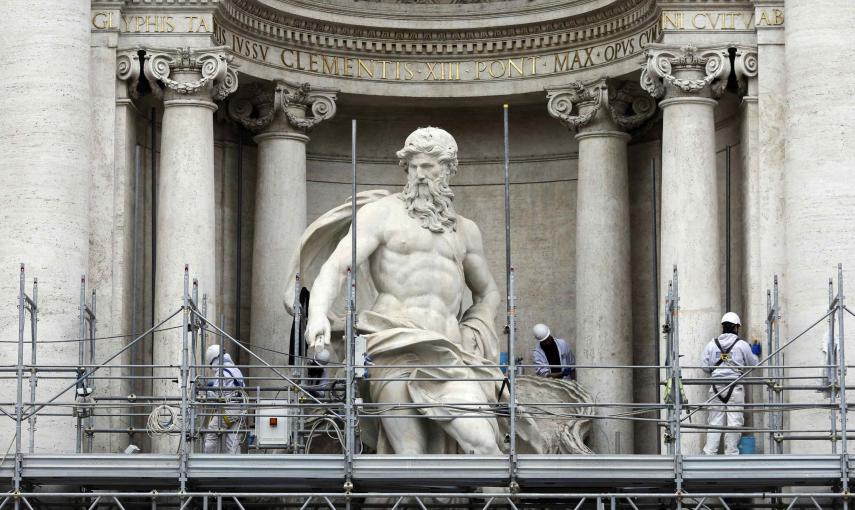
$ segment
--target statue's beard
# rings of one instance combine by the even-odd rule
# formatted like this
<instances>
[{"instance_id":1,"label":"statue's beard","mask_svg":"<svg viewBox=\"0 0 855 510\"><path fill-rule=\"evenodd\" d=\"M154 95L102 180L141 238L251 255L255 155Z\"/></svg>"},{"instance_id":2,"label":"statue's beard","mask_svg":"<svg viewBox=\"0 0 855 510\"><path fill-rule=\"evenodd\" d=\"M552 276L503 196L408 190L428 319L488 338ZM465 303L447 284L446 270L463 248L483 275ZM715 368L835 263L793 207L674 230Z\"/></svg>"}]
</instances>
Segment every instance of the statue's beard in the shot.
<instances>
[{"instance_id":1,"label":"statue's beard","mask_svg":"<svg viewBox=\"0 0 855 510\"><path fill-rule=\"evenodd\" d=\"M451 231L456 231L457 218L452 203L454 195L447 181L447 176L444 175L436 179L420 183L411 175L400 196L404 202L410 217L420 220L422 227L436 233Z\"/></svg>"}]
</instances>

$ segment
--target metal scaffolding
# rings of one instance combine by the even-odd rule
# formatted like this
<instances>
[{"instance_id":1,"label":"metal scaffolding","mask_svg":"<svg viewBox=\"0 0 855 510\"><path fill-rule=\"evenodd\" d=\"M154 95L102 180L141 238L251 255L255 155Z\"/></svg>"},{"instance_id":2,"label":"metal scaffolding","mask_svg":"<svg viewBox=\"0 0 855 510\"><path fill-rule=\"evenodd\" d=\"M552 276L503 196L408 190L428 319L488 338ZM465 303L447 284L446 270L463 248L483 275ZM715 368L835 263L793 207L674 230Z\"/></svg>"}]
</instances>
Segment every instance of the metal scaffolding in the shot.
<instances>
[{"instance_id":1,"label":"metal scaffolding","mask_svg":"<svg viewBox=\"0 0 855 510\"><path fill-rule=\"evenodd\" d=\"M683 386L711 384L709 379L683 377L683 370L700 368L681 364L679 275L675 266L668 288L662 333L666 344L664 364L576 366L577 370L615 369L656 371L665 391L661 402L549 402L527 401L518 390L525 378L521 372L534 367L516 359L516 280L511 260L507 112L504 107L505 227L508 359L492 365L467 366L472 376L430 378L434 381L490 381L508 388L508 399L488 402L372 402L365 398L365 382L414 380L412 376L379 376L379 370L398 367L373 363L358 332L356 293L356 122L352 127L352 255L346 278L346 319L341 360L320 364L306 353L300 275L295 280L295 339L291 353L253 346L228 332L208 315L207 299L185 266L181 304L146 331L98 338L95 291L87 298L85 279L81 279L78 339L39 340L37 328L39 310L37 280L27 295L24 265L20 273L18 340L0 340L17 344L17 362L0 366L0 377L16 379L16 396L0 397L0 412L15 424L14 458L0 460L0 475L10 490L0 497L0 508L82 508L95 509L166 508L333 508L553 508L590 509L690 508L697 510L744 508L848 508L851 462L848 455L847 401L844 318L853 312L845 305L842 266L837 267L836 289L830 280L827 307L817 320L783 343L780 337L781 314L777 276L767 295L766 343L769 354L703 402L691 403L684 398ZM381 419L399 417L398 411L431 408L454 409L453 420L492 417L508 427L502 455L447 454L395 455L373 453L365 438ZM522 451L520 429L523 419L580 420L626 420L656 424L667 449L663 455L537 454ZM745 404L745 410L768 418L760 425L738 428L739 432L767 435L762 455L705 456L683 451L681 436L734 429L691 423L690 418L717 404L713 399L738 384L766 386L767 402ZM829 327L826 363L807 368L823 372L822 384L807 384L789 371L782 353L820 323ZM66 419L76 427L75 453L40 452L36 450L37 419L41 414ZM134 355L129 365L113 362L142 343L180 341L180 358L169 364L146 363ZM37 346L57 342L77 342L77 364L51 365L38 362ZM233 432L248 437L245 455L201 453L200 445L207 434L221 441ZM829 411L828 430L786 428L786 414L807 408ZM157 453L108 453L95 438L122 435L135 444L147 433ZM237 390L225 387L225 348L244 354L244 386ZM786 440L830 440L830 453L784 454ZM284 420L282 441L261 444L259 423ZM825 391L829 403L788 402L788 391ZM99 362L96 342L110 338L126 338L124 345ZM60 380L63 389L45 397L37 393L39 378ZM115 393L112 382L136 382L141 395ZM221 345L219 358L210 365L204 359L207 346ZM24 363L26 320L30 319L31 361ZM289 364L269 364L269 354L289 356ZM166 395L153 389L163 381L176 383ZM405 368L462 368L458 365L409 365ZM28 423L29 448L22 447L22 423ZM235 427L223 426L226 410L237 419ZM478 368L495 368L493 379L475 373ZM587 395L576 383L565 383L579 395ZM29 381L30 399L24 399L24 379ZM146 430L133 426L148 418ZM428 413L409 416L432 420ZM124 427L107 418L122 418Z\"/></svg>"},{"instance_id":2,"label":"metal scaffolding","mask_svg":"<svg viewBox=\"0 0 855 510\"><path fill-rule=\"evenodd\" d=\"M26 294L26 273L20 268L18 362L2 367L5 373L14 372L17 388L15 402L0 402L0 409L14 404L14 413L3 413L16 424L14 460L0 462L0 474L11 487L0 507L39 508L70 501L84 508L191 508L210 504L238 508L422 508L455 505L465 499L467 508L511 507L583 508L661 506L704 508L742 506L796 508L848 507L849 469L844 340L845 306L842 266L837 268L836 289L830 287L827 311L808 327L782 344L779 335L779 290L776 280L767 297L767 356L729 384L763 384L767 387L768 402L746 404L746 409L768 415L767 426L745 427L742 431L769 435L765 454L736 456L698 456L682 451L680 434L704 432L711 427L689 423L688 418L713 404L712 399L694 405L683 401L682 386L709 382L683 378L679 346L679 282L676 267L668 289L663 333L667 342L667 358L660 368L666 388L663 403L527 402L490 403L493 416L515 422L510 411L580 417L567 409L611 408L612 415L581 414L581 418L651 420L621 411L664 413L665 419L653 419L663 429L667 455L543 455L519 453L510 448L505 456L455 455L380 455L366 452L359 433L369 421L388 416L399 407L453 406L467 410L460 418L484 416L472 403L375 403L362 401L359 386L376 366L351 352L342 364L330 363L324 377L309 376L308 370L317 367L300 357L295 365L274 365L205 317L205 302L186 267L182 305L146 332L133 335L123 348L96 363L97 319L93 292L87 304L84 282L81 287L79 354L83 357L77 366L38 365L38 288L34 279L32 293ZM153 332L168 332L178 320L183 353L178 367L150 366L170 373L150 377L178 379L178 393L171 395L109 395L107 381L126 377L102 374L112 361ZM253 444L244 455L205 454L198 451L199 440L205 433L228 434L211 419L223 405L240 408L248 423L239 432L251 434L251 421L262 419L271 408L287 411L288 446L266 454L265 447ZM166 432L179 438L177 453L141 454L95 453L93 437L106 434L140 434L139 429L97 426L99 416L145 416L164 403L177 409L177 427ZM256 362L242 401L212 396L200 357L212 342L240 350ZM819 324L827 324L832 339L826 365L811 366L827 375L820 387L801 384L781 362L782 352ZM35 452L36 417L69 409L62 396L70 391L76 398L70 416L77 422L77 453L49 454ZM806 407L804 403L788 403L783 394L808 388L827 391L829 402L810 407L829 410L829 431L785 429L784 414ZM807 455L783 454L785 441L808 436L830 440L832 452ZM37 399L37 378L50 376L70 380L64 391L43 400ZM30 320L31 363L23 362L28 316ZM24 452L21 430L24 422L30 426L29 448ZM510 316L513 320L514 272L510 273ZM514 387L516 370L507 370L504 378ZM24 400L24 379L29 379L30 400ZM131 374L130 365L111 365Z\"/></svg>"}]
</instances>

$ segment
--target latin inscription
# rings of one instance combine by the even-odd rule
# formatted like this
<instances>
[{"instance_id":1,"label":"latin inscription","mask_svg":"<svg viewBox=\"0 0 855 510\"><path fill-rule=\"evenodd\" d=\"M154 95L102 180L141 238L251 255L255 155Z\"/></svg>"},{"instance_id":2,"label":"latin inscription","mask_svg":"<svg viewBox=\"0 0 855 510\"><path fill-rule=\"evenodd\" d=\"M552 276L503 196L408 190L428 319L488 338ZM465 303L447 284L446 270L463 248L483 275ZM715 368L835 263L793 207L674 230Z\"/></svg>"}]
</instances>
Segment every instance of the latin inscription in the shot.
<instances>
[{"instance_id":1,"label":"latin inscription","mask_svg":"<svg viewBox=\"0 0 855 510\"><path fill-rule=\"evenodd\" d=\"M625 59L640 54L647 43L655 42L659 34L659 26L653 26L646 31L618 41L551 54L470 60L439 61L421 60L385 60L365 57L333 55L286 47L279 47L250 39L221 27L215 28L214 37L217 44L228 46L232 52L248 60L273 67L299 71L306 73L357 79L424 82L482 81L508 79L520 79L573 72Z\"/></svg>"},{"instance_id":2,"label":"latin inscription","mask_svg":"<svg viewBox=\"0 0 855 510\"><path fill-rule=\"evenodd\" d=\"M778 8L768 8L755 11L700 11L686 10L674 11L668 10L662 11L661 24L662 30L667 31L694 30L709 31L752 31L757 27L783 26L784 22L783 10Z\"/></svg>"},{"instance_id":3,"label":"latin inscription","mask_svg":"<svg viewBox=\"0 0 855 510\"><path fill-rule=\"evenodd\" d=\"M137 14L121 15L116 11L94 11L91 18L91 27L96 30L116 30L122 33L212 33L213 21L210 15L169 15Z\"/></svg>"}]
</instances>

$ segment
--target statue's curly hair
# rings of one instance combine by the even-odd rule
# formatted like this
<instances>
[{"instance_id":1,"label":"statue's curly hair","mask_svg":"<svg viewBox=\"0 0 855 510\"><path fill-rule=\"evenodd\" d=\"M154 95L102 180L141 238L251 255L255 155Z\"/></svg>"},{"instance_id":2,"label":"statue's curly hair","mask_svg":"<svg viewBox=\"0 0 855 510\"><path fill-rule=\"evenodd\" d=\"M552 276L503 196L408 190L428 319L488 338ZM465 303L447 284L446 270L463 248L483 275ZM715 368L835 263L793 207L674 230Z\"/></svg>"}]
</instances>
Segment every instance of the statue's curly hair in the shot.
<instances>
[{"instance_id":1,"label":"statue's curly hair","mask_svg":"<svg viewBox=\"0 0 855 510\"><path fill-rule=\"evenodd\" d=\"M457 153L458 149L456 141L448 132L440 128L432 127L426 127L417 129L408 136L402 149L395 154L399 159L399 165L406 170L410 159L417 154L427 154L437 158L440 164L444 166L450 177L456 175L458 167Z\"/></svg>"}]
</instances>

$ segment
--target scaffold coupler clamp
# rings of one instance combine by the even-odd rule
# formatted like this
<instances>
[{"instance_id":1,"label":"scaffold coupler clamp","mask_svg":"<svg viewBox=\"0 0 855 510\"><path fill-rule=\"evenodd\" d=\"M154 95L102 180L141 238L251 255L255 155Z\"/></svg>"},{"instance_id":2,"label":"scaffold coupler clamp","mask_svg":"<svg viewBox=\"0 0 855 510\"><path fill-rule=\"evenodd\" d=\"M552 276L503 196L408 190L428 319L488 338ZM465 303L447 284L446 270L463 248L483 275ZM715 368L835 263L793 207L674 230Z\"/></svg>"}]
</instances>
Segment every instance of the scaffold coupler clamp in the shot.
<instances>
[{"instance_id":1,"label":"scaffold coupler clamp","mask_svg":"<svg viewBox=\"0 0 855 510\"><path fill-rule=\"evenodd\" d=\"M343 486L344 491L346 499L349 500L351 499L354 486L351 480L346 480Z\"/></svg>"},{"instance_id":2,"label":"scaffold coupler clamp","mask_svg":"<svg viewBox=\"0 0 855 510\"><path fill-rule=\"evenodd\" d=\"M677 489L674 494L675 500L677 501L681 501L687 496L686 492L682 489Z\"/></svg>"},{"instance_id":3,"label":"scaffold coupler clamp","mask_svg":"<svg viewBox=\"0 0 855 510\"><path fill-rule=\"evenodd\" d=\"M513 479L512 479L509 484L509 488L508 486L509 492L514 496L512 496L515 500L519 497L518 495L520 491L520 487L517 481Z\"/></svg>"},{"instance_id":4,"label":"scaffold coupler clamp","mask_svg":"<svg viewBox=\"0 0 855 510\"><path fill-rule=\"evenodd\" d=\"M847 490L841 492L841 496L842 500L847 501L848 501L849 498L851 494L849 494L851 493Z\"/></svg>"}]
</instances>

